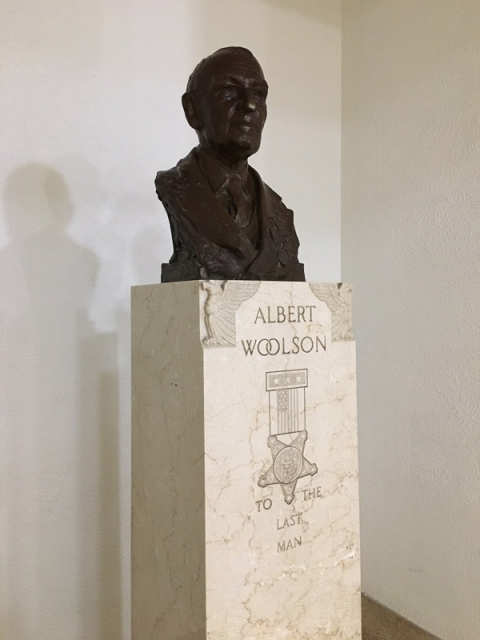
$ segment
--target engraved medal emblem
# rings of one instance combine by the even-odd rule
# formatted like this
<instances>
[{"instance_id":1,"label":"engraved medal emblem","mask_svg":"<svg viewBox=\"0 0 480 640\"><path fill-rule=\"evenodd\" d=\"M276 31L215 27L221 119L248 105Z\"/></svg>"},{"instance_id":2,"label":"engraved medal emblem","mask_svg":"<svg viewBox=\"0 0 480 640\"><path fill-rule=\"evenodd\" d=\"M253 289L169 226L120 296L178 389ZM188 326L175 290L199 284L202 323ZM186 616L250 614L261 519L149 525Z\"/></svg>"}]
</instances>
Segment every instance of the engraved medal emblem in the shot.
<instances>
[{"instance_id":1,"label":"engraved medal emblem","mask_svg":"<svg viewBox=\"0 0 480 640\"><path fill-rule=\"evenodd\" d=\"M308 475L315 475L318 471L317 465L309 462L303 454L308 435L306 428L305 390L308 385L308 373L307 369L297 370L270 372L266 374L266 389L269 393L270 434L267 443L271 451L273 463L266 473L261 475L258 481L260 487L275 484L280 484L284 495L285 503L290 504L294 499L297 480Z\"/></svg>"}]
</instances>

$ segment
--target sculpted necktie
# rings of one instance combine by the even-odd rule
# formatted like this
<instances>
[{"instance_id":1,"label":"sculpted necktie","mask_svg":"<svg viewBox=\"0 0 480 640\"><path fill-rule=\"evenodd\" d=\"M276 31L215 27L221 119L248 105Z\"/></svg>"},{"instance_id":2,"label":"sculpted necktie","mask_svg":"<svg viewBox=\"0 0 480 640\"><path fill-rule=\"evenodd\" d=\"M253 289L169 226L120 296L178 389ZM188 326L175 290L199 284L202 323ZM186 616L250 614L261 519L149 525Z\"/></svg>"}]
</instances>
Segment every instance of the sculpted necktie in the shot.
<instances>
[{"instance_id":1,"label":"sculpted necktie","mask_svg":"<svg viewBox=\"0 0 480 640\"><path fill-rule=\"evenodd\" d=\"M228 179L225 185L225 188L229 197L229 212L240 227L244 227L249 223L252 212L252 205L251 200L246 192L241 176L238 174L232 174Z\"/></svg>"}]
</instances>

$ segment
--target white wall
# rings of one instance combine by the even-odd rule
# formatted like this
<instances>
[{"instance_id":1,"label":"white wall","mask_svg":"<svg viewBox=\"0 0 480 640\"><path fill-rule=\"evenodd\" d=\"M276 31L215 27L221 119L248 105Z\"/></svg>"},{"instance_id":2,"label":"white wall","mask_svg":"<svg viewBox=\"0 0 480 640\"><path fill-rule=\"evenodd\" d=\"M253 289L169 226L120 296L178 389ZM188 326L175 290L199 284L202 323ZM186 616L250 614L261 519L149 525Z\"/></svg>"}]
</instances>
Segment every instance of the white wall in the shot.
<instances>
[{"instance_id":1,"label":"white wall","mask_svg":"<svg viewBox=\"0 0 480 640\"><path fill-rule=\"evenodd\" d=\"M480 408L479 404L480 362L480 3L476 0L345 0L343 42L342 213L343 278L355 284L354 315L358 350L362 563L363 588L369 595L445 640L477 640L480 632Z\"/></svg>"},{"instance_id":2,"label":"white wall","mask_svg":"<svg viewBox=\"0 0 480 640\"><path fill-rule=\"evenodd\" d=\"M189 74L200 59L222 45L239 44L252 48L262 64L271 88L263 148L252 163L295 211L303 258L310 280L338 280L340 272L340 124L341 0L167 0L152 2L85 0L81 2L7 0L2 5L0 51L0 113L2 133L0 216L0 482L2 489L0 528L0 636L6 640L122 640L129 639L129 521L130 515L129 286L159 280L161 262L169 259L171 248L166 217L154 193L153 180L157 170L169 168L195 144L195 136L185 123L179 102Z\"/></svg>"}]
</instances>

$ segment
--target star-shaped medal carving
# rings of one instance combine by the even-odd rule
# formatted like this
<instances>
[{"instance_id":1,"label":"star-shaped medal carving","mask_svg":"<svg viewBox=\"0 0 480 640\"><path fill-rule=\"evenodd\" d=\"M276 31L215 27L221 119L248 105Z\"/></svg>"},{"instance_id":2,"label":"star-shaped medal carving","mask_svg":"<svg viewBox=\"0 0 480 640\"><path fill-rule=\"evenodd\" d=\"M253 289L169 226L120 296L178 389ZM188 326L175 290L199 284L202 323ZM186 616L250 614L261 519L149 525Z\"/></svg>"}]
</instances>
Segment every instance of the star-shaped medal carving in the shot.
<instances>
[{"instance_id":1,"label":"star-shaped medal carving","mask_svg":"<svg viewBox=\"0 0 480 640\"><path fill-rule=\"evenodd\" d=\"M318 471L317 465L309 462L303 455L305 444L308 437L307 431L301 431L291 444L288 445L278 440L277 436L269 436L267 443L272 455L273 463L266 473L261 475L257 484L261 487L274 484L280 484L284 495L285 503L290 504L294 500L296 484L299 479L308 475L314 476Z\"/></svg>"}]
</instances>

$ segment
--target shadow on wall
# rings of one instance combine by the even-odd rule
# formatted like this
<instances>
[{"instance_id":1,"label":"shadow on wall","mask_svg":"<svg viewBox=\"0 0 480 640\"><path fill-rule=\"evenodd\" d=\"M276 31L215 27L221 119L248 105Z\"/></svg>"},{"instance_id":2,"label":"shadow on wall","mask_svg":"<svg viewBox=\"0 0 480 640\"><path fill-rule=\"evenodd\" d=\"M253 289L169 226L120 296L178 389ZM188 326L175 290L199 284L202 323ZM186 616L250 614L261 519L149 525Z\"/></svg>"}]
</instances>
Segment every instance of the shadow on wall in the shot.
<instances>
[{"instance_id":1,"label":"shadow on wall","mask_svg":"<svg viewBox=\"0 0 480 640\"><path fill-rule=\"evenodd\" d=\"M0 628L2 637L15 639L72 637L71 623L82 615L80 637L110 640L121 638L121 613L119 495L117 335L97 334L87 315L100 265L95 253L78 245L65 232L75 212L66 182L58 171L40 164L27 164L15 170L7 180L4 193L6 220L10 241L0 255L0 309L2 362L7 363L1 387L1 403L6 429L4 433L7 481L4 490L6 505L6 582L8 586Z\"/></svg>"}]
</instances>

